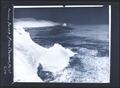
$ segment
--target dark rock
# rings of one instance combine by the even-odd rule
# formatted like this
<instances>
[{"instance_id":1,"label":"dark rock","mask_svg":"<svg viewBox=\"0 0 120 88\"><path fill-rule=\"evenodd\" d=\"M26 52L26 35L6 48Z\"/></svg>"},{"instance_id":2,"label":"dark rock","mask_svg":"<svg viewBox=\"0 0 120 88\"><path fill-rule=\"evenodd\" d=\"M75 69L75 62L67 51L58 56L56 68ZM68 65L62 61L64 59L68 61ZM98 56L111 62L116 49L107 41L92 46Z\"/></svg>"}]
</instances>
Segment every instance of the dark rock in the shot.
<instances>
[{"instance_id":1,"label":"dark rock","mask_svg":"<svg viewBox=\"0 0 120 88\"><path fill-rule=\"evenodd\" d=\"M48 71L38 71L38 76L44 81L49 81L54 80L54 77L52 72Z\"/></svg>"},{"instance_id":2,"label":"dark rock","mask_svg":"<svg viewBox=\"0 0 120 88\"><path fill-rule=\"evenodd\" d=\"M52 72L48 71L44 71L44 70L41 64L39 64L37 73L38 75L43 81L47 81L48 82L54 79L54 76Z\"/></svg>"},{"instance_id":3,"label":"dark rock","mask_svg":"<svg viewBox=\"0 0 120 88\"><path fill-rule=\"evenodd\" d=\"M38 71L44 70L43 69L43 68L41 64L40 63L38 67Z\"/></svg>"}]
</instances>

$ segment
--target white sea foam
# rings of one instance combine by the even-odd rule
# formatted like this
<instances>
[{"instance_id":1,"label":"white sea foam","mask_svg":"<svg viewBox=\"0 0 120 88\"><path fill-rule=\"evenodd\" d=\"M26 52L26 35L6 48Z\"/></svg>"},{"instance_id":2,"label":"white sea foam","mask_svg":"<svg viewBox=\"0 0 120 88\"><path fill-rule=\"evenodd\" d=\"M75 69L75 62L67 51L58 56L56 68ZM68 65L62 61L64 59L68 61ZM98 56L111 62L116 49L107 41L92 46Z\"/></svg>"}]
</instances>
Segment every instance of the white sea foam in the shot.
<instances>
[{"instance_id":1,"label":"white sea foam","mask_svg":"<svg viewBox=\"0 0 120 88\"><path fill-rule=\"evenodd\" d=\"M59 25L60 24L55 22L43 20L38 20L31 18L22 18L20 19L15 19L14 22L14 27L46 27Z\"/></svg>"},{"instance_id":2,"label":"white sea foam","mask_svg":"<svg viewBox=\"0 0 120 88\"><path fill-rule=\"evenodd\" d=\"M14 82L43 82L42 79L39 78L37 74L37 68L40 62L40 64L42 64L44 70L53 72L54 74L60 73L60 77L56 77L56 79L50 82L68 82L75 83L73 82L86 83L109 83L110 79L110 61L109 57L99 57L95 55L98 53L98 52L94 50L90 50L85 48L81 48L80 51L81 52L85 54L79 55L79 57L83 59L81 59L81 63L83 63L83 66L85 71L76 71L76 70L71 68L69 69L63 69L68 65L69 61L69 58L73 56L74 56L75 53L74 53L69 49L64 48L62 45L55 43L52 47L48 48L45 48L32 41L32 40L30 37L29 33L24 30L24 27L38 27L55 26L54 21L53 23L48 21L39 21L39 22L33 19L27 19L27 21L22 19L18 20L16 20L14 26L14 49ZM33 24L31 23L36 23L34 22L38 22L38 24ZM24 22L25 21L27 22Z\"/></svg>"},{"instance_id":3,"label":"white sea foam","mask_svg":"<svg viewBox=\"0 0 120 88\"><path fill-rule=\"evenodd\" d=\"M100 57L96 56L97 52L96 50L92 50L84 48L81 48L80 51L85 54L77 56L82 59L80 59L82 66L82 68L81 69L77 68L80 70L74 70L76 69L72 68L65 69L57 74L58 75L55 80L51 81L54 82L61 82L65 83L63 82L70 83L109 83L110 81L110 61L109 57L105 56L106 57ZM82 69L84 70L81 70Z\"/></svg>"},{"instance_id":4,"label":"white sea foam","mask_svg":"<svg viewBox=\"0 0 120 88\"><path fill-rule=\"evenodd\" d=\"M40 62L40 64L42 64L44 70L50 71L54 73L59 71L63 69L68 65L69 61L69 57L73 56L76 53L74 53L70 50L65 48L59 44L54 44L54 46L49 48L45 48L39 45L32 41L32 39L30 37L29 33L24 30L23 27L27 27L25 25L21 25L22 21L21 23L20 21L19 26L17 24L13 24L15 25L14 28L15 28L14 31L14 82L42 82L42 81L37 75L37 68ZM43 25L41 22L40 26L43 27ZM45 23L44 26L46 25Z\"/></svg>"}]
</instances>

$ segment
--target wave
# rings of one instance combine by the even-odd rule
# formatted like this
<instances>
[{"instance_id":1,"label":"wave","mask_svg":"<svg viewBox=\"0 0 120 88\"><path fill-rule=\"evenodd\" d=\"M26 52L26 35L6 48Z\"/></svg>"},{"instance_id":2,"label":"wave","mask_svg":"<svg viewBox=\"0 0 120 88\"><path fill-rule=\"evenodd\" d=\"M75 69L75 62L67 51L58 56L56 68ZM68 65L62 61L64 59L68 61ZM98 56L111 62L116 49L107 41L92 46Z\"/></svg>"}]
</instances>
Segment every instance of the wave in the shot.
<instances>
[{"instance_id":1,"label":"wave","mask_svg":"<svg viewBox=\"0 0 120 88\"><path fill-rule=\"evenodd\" d=\"M33 19L19 19L15 21L14 28L14 75L14 82L45 82L45 80L49 80L49 82L56 82L75 83L109 83L110 79L110 59L108 55L99 55L99 51L98 48L92 48L80 46L76 46L74 47L69 45L69 49L67 48L65 48L65 45L62 43L62 45L54 42L49 48L42 47L46 44L41 45L42 42L42 40L39 40L39 42L41 42L39 45L32 40L32 36L30 36L29 32L25 31L25 27L38 27L35 25L26 25L28 24L22 21L33 22L37 20ZM85 40L85 39L77 37L73 38L74 39L76 39L76 42L72 40L72 39L73 35L72 37L67 37L73 42L67 41L66 40L68 39L62 35L61 39L63 37L68 44L76 44L76 45L81 43L83 39L84 42ZM44 23L44 21L38 21L36 22L39 22L39 27L47 27ZM57 33L56 26L55 28L55 30L52 31L52 34L55 34L55 38L58 32ZM37 31L37 33L43 33L41 31L45 29L47 31L47 29L45 28L38 28L40 32ZM51 23L47 21L47 22L51 24L51 25L48 26L55 26L57 25L53 23ZM85 42L85 44L92 43L89 41L87 42ZM104 44L104 48L106 49L105 45L106 44L102 42L101 44ZM105 51L104 49L100 47L101 51ZM42 37L43 40L48 40L47 39ZM57 38L57 40L62 40L59 38ZM100 44L100 42L96 43L99 44ZM49 27L48 27L48 29L51 28ZM47 36L48 33L46 33L46 34ZM53 39L54 39L54 38L52 35ZM92 46L95 47L95 45ZM43 34L43 35L44 36L45 34ZM50 34L49 37L50 39ZM64 47L63 46L61 46L64 45Z\"/></svg>"},{"instance_id":2,"label":"wave","mask_svg":"<svg viewBox=\"0 0 120 88\"><path fill-rule=\"evenodd\" d=\"M55 82L70 83L109 83L110 81L110 59L107 57L98 57L97 55L98 51L97 50L93 50L84 48L80 48L79 50L79 54L77 54L73 57L70 60L70 66L62 71L56 74L56 76L55 80L51 81L51 82Z\"/></svg>"},{"instance_id":3,"label":"wave","mask_svg":"<svg viewBox=\"0 0 120 88\"><path fill-rule=\"evenodd\" d=\"M38 20L31 18L23 18L19 19L14 19L14 25L15 29L17 27L24 27L22 28L27 27L47 27L59 25L59 23L45 20Z\"/></svg>"},{"instance_id":4,"label":"wave","mask_svg":"<svg viewBox=\"0 0 120 88\"><path fill-rule=\"evenodd\" d=\"M44 70L49 71L54 73L59 71L63 69L68 65L70 57L74 56L75 53L70 50L65 48L59 44L55 44L51 47L49 48L45 48L39 45L32 41L32 39L30 37L29 33L24 30L24 28L20 27L16 27L18 28L14 28L14 82L42 82L42 79L39 78L37 74L37 68L39 64L42 64Z\"/></svg>"}]
</instances>

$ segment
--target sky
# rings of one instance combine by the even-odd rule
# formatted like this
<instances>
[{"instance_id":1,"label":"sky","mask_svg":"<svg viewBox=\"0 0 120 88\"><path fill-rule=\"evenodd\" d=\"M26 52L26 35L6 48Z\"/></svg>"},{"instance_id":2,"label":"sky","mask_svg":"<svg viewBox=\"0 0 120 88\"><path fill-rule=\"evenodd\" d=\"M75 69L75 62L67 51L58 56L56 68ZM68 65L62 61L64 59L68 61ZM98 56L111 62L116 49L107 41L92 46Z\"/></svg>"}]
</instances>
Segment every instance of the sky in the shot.
<instances>
[{"instance_id":1,"label":"sky","mask_svg":"<svg viewBox=\"0 0 120 88\"><path fill-rule=\"evenodd\" d=\"M82 25L98 24L108 24L109 20L109 10L108 6L103 6L105 7L89 7L85 8L87 7L71 8L15 8L14 11L15 11L14 14L14 18L20 19L21 18L33 18L37 20L47 20L56 22L65 23L75 24Z\"/></svg>"}]
</instances>

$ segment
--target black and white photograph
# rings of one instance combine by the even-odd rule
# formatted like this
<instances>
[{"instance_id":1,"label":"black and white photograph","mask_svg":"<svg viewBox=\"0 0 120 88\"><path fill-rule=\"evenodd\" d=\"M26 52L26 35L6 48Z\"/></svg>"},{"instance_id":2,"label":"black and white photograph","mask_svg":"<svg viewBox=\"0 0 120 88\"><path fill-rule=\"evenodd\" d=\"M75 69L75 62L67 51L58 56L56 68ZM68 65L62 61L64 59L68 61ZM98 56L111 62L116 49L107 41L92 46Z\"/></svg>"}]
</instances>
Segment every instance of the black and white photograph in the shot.
<instances>
[{"instance_id":1,"label":"black and white photograph","mask_svg":"<svg viewBox=\"0 0 120 88\"><path fill-rule=\"evenodd\" d=\"M14 6L13 17L13 73L13 82L22 82L29 83L27 82L48 83L110 83L111 51L111 5L64 5L66 6L60 5L55 5L23 6L18 6Z\"/></svg>"}]
</instances>

